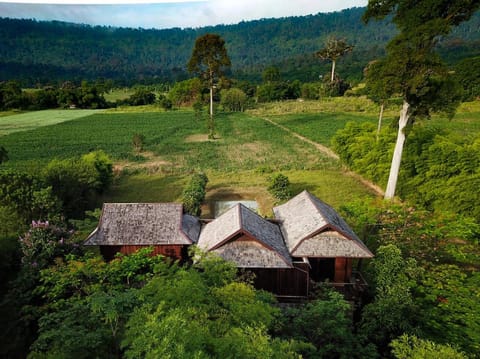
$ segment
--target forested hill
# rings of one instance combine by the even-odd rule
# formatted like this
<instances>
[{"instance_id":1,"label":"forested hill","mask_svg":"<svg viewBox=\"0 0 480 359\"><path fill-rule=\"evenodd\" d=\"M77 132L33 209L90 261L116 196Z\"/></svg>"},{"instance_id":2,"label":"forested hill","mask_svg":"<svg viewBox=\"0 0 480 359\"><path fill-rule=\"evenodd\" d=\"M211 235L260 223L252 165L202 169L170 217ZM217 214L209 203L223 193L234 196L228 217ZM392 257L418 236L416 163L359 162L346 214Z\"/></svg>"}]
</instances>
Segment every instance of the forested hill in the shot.
<instances>
[{"instance_id":1,"label":"forested hill","mask_svg":"<svg viewBox=\"0 0 480 359\"><path fill-rule=\"evenodd\" d=\"M119 83L152 82L166 82L187 78L185 68L196 38L208 32L218 33L225 39L232 64L233 75L238 78L258 80L265 66L277 65L286 79L298 79L304 81L315 81L319 75L327 72L328 64L321 62L312 55L322 47L326 38L331 35L342 37L355 46L354 51L343 59L340 76L351 79L360 78L365 64L382 54L385 43L395 34L395 27L387 22L372 22L366 27L361 20L364 8L353 8L342 12L276 19L266 19L244 22L234 25L223 25L193 29L183 29L177 28L161 30L134 29L80 25L55 21L45 22L0 18L0 80L15 79L31 85L37 83L45 84L57 81L104 78L115 80ZM480 15L478 12L469 22L456 29L450 37L442 41L442 54L452 63L461 58L480 54Z\"/></svg>"}]
</instances>

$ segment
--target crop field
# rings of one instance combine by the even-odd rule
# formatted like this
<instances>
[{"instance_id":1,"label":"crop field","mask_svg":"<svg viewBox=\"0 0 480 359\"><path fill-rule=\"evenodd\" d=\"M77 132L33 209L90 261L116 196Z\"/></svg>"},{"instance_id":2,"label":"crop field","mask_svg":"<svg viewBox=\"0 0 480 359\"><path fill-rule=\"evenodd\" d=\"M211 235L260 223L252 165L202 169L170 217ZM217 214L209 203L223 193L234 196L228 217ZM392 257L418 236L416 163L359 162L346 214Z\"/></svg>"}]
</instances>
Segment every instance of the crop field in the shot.
<instances>
[{"instance_id":1,"label":"crop field","mask_svg":"<svg viewBox=\"0 0 480 359\"><path fill-rule=\"evenodd\" d=\"M46 110L9 115L0 117L0 136L6 135L12 133L22 131L28 131L38 127L47 126L88 116L103 110L86 110L72 109L70 110Z\"/></svg>"},{"instance_id":2,"label":"crop field","mask_svg":"<svg viewBox=\"0 0 480 359\"><path fill-rule=\"evenodd\" d=\"M338 161L328 158L311 145L301 141L285 131L257 117L247 114L219 114L216 119L217 139L208 141L205 121L196 120L193 111L173 111L168 112L102 112L74 120L14 133L1 137L0 144L8 150L10 159L2 167L30 171L38 171L53 158L65 158L79 156L93 150L103 149L115 162L116 179L112 190L105 195L104 201L115 202L160 201L178 201L189 175L194 171L205 171L209 178L207 201L223 199L254 199L259 202L262 213L268 216L275 202L267 191L269 175L280 170L291 178L292 188L295 193L308 189L333 205L338 206L355 198L372 197L374 193L354 178L347 175ZM132 138L136 132L145 135L144 152L137 153L133 150ZM330 136L331 129L323 137ZM333 114L329 121L335 121Z\"/></svg>"},{"instance_id":3,"label":"crop field","mask_svg":"<svg viewBox=\"0 0 480 359\"><path fill-rule=\"evenodd\" d=\"M193 111L185 110L165 112L149 107L110 110L101 112L80 110L44 111L0 117L0 144L8 150L10 160L3 164L2 168L13 168L25 171L39 171L51 159L79 156L93 150L102 149L113 159L117 176L112 190L105 195L104 201L132 202L137 201L179 201L189 175L194 171L205 171L209 178L207 202L226 199L257 199L263 214L269 215L274 201L267 191L269 175L279 171L289 176L294 193L308 189L335 207L358 198L375 196L374 192L344 170L338 161L327 157L311 145L296 138L263 119L267 118L314 141L329 146L331 137L349 121L377 121L376 108L367 102L349 99L345 102L328 102L319 113L308 104L292 102L279 104L286 113L280 115L275 107L269 105L248 113L218 114L216 120L216 140L208 140L205 121L196 120ZM438 115L424 124L454 131L461 135L474 134L480 132L480 105L476 103L463 104L452 121ZM138 153L133 150L132 137L136 132L145 135L144 150ZM385 117L385 126L392 124L395 111L388 111ZM333 112L332 103L339 109ZM360 112L353 111L360 106ZM204 211L208 212L208 203Z\"/></svg>"},{"instance_id":4,"label":"crop field","mask_svg":"<svg viewBox=\"0 0 480 359\"><path fill-rule=\"evenodd\" d=\"M196 121L192 112L186 111L175 112L127 113L101 113L51 126L39 127L33 130L14 133L2 137L2 145L8 150L10 159L6 166L27 169L34 163L43 164L53 158L66 158L80 155L93 150L102 149L117 161L146 161L142 154L133 153L132 138L136 132L145 135L145 150L154 154L167 170L181 172L197 169L231 171L257 169L266 170L313 169L328 168L338 166L335 162L321 156L314 148L293 138L285 132L260 119L243 114L220 115L217 119L217 127L218 139L209 142L206 138L205 122Z\"/></svg>"}]
</instances>

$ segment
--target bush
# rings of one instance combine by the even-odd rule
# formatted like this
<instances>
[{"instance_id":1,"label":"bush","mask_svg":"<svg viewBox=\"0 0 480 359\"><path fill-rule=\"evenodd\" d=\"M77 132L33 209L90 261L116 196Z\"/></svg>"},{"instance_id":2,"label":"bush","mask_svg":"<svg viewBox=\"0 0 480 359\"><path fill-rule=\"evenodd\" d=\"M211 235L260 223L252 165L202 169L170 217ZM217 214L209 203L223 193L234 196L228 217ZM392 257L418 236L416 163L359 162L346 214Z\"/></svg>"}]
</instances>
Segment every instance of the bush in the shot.
<instances>
[{"instance_id":1,"label":"bush","mask_svg":"<svg viewBox=\"0 0 480 359\"><path fill-rule=\"evenodd\" d=\"M290 183L288 177L280 173L270 176L268 190L276 199L281 200L288 200L291 196Z\"/></svg>"},{"instance_id":2,"label":"bush","mask_svg":"<svg viewBox=\"0 0 480 359\"><path fill-rule=\"evenodd\" d=\"M155 94L151 92L146 89L140 88L141 89L137 89L135 93L131 95L127 101L131 106L136 106L153 104L154 103L156 98Z\"/></svg>"},{"instance_id":3,"label":"bush","mask_svg":"<svg viewBox=\"0 0 480 359\"><path fill-rule=\"evenodd\" d=\"M166 110L171 110L173 106L173 104L171 100L164 95L162 94L161 93L158 97L157 101L160 106L161 107Z\"/></svg>"},{"instance_id":4,"label":"bush","mask_svg":"<svg viewBox=\"0 0 480 359\"><path fill-rule=\"evenodd\" d=\"M202 86L201 81L197 78L187 80L178 82L177 81L169 92L168 97L175 106L188 105L192 104L201 97Z\"/></svg>"},{"instance_id":5,"label":"bush","mask_svg":"<svg viewBox=\"0 0 480 359\"><path fill-rule=\"evenodd\" d=\"M301 87L301 97L306 100L318 100L320 97L321 87L321 83L304 83Z\"/></svg>"},{"instance_id":6,"label":"bush","mask_svg":"<svg viewBox=\"0 0 480 359\"><path fill-rule=\"evenodd\" d=\"M132 142L133 148L135 152L139 152L143 151L144 141L145 141L145 137L144 135L139 133L135 133L132 138Z\"/></svg>"},{"instance_id":7,"label":"bush","mask_svg":"<svg viewBox=\"0 0 480 359\"><path fill-rule=\"evenodd\" d=\"M221 103L224 108L225 109L232 112L244 112L247 102L247 97L245 93L241 90L237 88L233 88L226 90L225 89L221 91Z\"/></svg>"},{"instance_id":8,"label":"bush","mask_svg":"<svg viewBox=\"0 0 480 359\"><path fill-rule=\"evenodd\" d=\"M185 213L195 216L201 216L201 205L205 199L206 191L206 186L208 182L207 176L203 173L199 173L193 175L189 183L185 189L184 188L182 203L183 201L183 208Z\"/></svg>"}]
</instances>

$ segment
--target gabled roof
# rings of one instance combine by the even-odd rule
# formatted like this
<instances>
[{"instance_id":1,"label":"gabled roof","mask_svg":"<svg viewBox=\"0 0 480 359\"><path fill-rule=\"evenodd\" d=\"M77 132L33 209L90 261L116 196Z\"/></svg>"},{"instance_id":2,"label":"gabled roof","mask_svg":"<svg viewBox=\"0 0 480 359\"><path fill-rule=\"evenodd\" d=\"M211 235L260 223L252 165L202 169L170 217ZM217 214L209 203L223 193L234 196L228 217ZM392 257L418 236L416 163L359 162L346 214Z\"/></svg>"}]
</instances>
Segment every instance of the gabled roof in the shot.
<instances>
[{"instance_id":1,"label":"gabled roof","mask_svg":"<svg viewBox=\"0 0 480 359\"><path fill-rule=\"evenodd\" d=\"M373 257L373 255L343 219L334 209L311 194L307 191L303 191L289 201L282 205L273 208L276 219L280 220L280 225L285 241L287 247L293 256L331 257L340 256L345 257L368 258ZM336 245L345 249L335 252ZM329 232L329 235L319 236L323 232ZM347 251L344 247L350 247ZM298 248L303 245L303 248ZM321 242L323 238L325 241Z\"/></svg>"},{"instance_id":2,"label":"gabled roof","mask_svg":"<svg viewBox=\"0 0 480 359\"><path fill-rule=\"evenodd\" d=\"M188 245L197 241L200 230L200 224L197 218L183 214L183 208L181 204L175 203L104 203L102 213L98 226L87 239L85 245Z\"/></svg>"},{"instance_id":3,"label":"gabled roof","mask_svg":"<svg viewBox=\"0 0 480 359\"><path fill-rule=\"evenodd\" d=\"M201 232L197 246L206 251L215 251L221 255L225 259L235 261L237 266L246 267L292 267L290 255L284 243L280 229L277 225L268 221L241 204L237 204L219 217L206 225ZM250 241L235 241L240 238L248 238Z\"/></svg>"}]
</instances>

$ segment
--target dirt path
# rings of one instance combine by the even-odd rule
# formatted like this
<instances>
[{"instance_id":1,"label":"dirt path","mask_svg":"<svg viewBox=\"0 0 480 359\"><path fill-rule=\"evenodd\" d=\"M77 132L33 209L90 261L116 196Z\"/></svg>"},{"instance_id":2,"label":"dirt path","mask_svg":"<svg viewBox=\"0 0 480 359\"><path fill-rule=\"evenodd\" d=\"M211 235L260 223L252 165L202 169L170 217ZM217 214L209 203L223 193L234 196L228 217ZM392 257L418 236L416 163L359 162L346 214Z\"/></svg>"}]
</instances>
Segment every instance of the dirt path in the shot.
<instances>
[{"instance_id":1,"label":"dirt path","mask_svg":"<svg viewBox=\"0 0 480 359\"><path fill-rule=\"evenodd\" d=\"M336 160L340 160L337 154L327 147L311 140L291 130L284 126L279 124L272 120L267 118L261 118L264 120L278 127L304 142L305 142L313 146L320 152L324 154L328 157ZM382 196L384 195L384 191L380 187L364 178L360 175L354 172L348 170L344 170L345 174L358 180L377 194L377 195Z\"/></svg>"}]
</instances>

